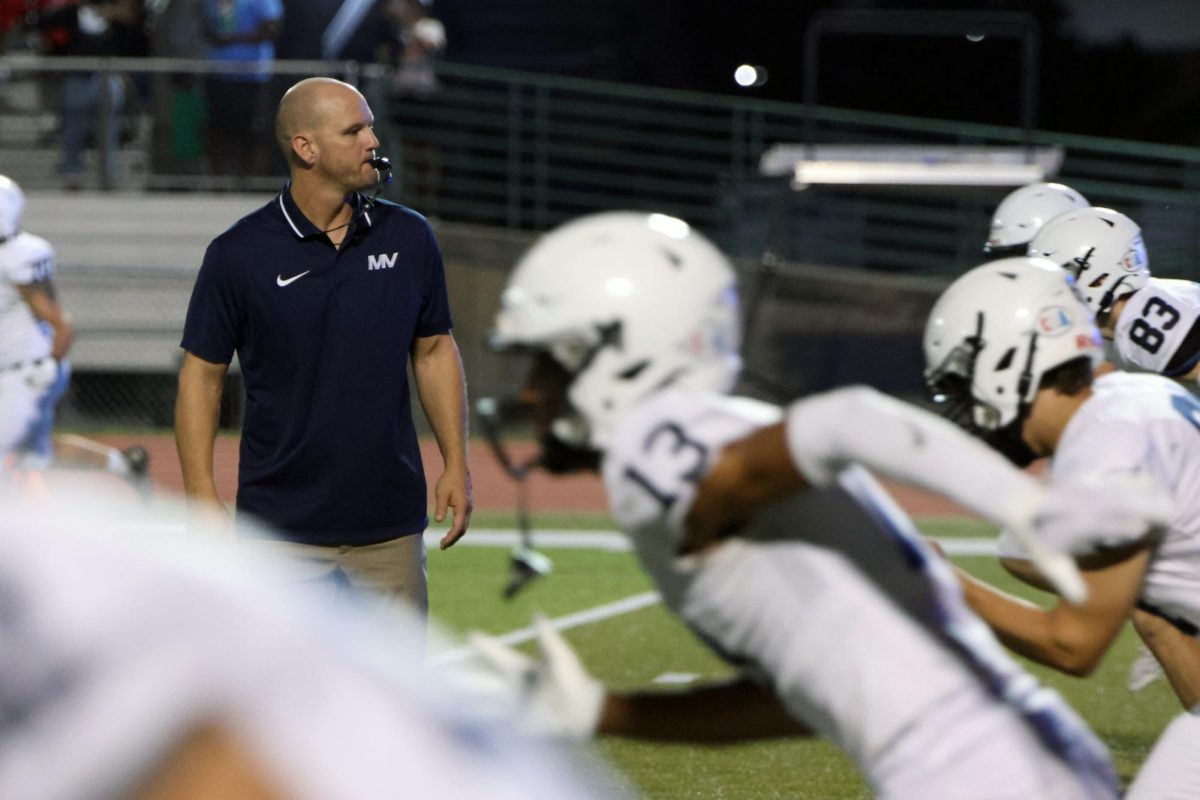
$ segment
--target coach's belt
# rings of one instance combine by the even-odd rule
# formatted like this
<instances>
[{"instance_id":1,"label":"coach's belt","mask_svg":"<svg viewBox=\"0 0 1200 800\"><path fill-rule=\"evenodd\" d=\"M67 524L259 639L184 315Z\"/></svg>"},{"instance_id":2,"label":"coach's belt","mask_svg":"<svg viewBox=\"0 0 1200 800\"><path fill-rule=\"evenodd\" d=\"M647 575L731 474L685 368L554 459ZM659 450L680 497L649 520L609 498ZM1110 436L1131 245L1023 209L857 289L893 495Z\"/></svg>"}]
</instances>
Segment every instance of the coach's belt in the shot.
<instances>
[{"instance_id":1,"label":"coach's belt","mask_svg":"<svg viewBox=\"0 0 1200 800\"><path fill-rule=\"evenodd\" d=\"M0 368L0 372L4 372L39 366L44 363L50 361L51 357L45 357L26 361L13 362Z\"/></svg>"}]
</instances>

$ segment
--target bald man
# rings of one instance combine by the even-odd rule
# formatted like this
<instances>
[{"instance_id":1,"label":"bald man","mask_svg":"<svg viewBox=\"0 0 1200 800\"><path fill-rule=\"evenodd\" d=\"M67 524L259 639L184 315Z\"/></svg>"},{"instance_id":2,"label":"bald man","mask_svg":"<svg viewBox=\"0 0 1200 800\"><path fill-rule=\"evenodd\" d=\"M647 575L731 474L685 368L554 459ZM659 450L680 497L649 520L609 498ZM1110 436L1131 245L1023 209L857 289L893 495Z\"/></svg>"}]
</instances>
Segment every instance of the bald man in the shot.
<instances>
[{"instance_id":1,"label":"bald man","mask_svg":"<svg viewBox=\"0 0 1200 800\"><path fill-rule=\"evenodd\" d=\"M246 395L235 510L275 528L283 541L256 541L255 546L301 553L306 569L295 571L296 580L325 582L336 592L348 586L367 587L425 612L427 605L423 533L428 523L426 484L411 411L407 367L411 363L418 396L441 453L444 469L433 490L434 519L452 521L440 545L448 548L465 533L473 506L466 452L466 388L452 323L439 246L427 221L415 211L378 198L380 175L372 163L378 145L371 108L355 87L329 78L309 78L293 85L279 102L275 134L289 165L291 180L275 198L222 233L209 246L195 284L185 324L176 416L176 438L187 495L196 508L223 508L214 480L213 450L224 380L233 356L238 355Z\"/></svg>"}]
</instances>

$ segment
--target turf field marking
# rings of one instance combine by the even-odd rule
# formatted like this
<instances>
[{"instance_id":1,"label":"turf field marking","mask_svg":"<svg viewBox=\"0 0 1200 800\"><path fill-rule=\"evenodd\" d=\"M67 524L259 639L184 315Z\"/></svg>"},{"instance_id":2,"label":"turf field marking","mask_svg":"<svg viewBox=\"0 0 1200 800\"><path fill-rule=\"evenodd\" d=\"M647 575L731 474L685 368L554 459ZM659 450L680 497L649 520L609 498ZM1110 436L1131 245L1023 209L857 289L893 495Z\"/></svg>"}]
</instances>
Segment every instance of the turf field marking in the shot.
<instances>
[{"instance_id":1,"label":"turf field marking","mask_svg":"<svg viewBox=\"0 0 1200 800\"><path fill-rule=\"evenodd\" d=\"M661 599L657 592L649 591L549 620L555 629L561 631L590 624L639 610L659 603ZM536 632L532 625L493 637L502 643L511 646L533 640L536 636ZM459 647L430 657L429 662L434 665L453 663L463 660L473 652L470 647Z\"/></svg>"},{"instance_id":2,"label":"turf field marking","mask_svg":"<svg viewBox=\"0 0 1200 800\"><path fill-rule=\"evenodd\" d=\"M666 672L653 679L651 683L665 685L685 685L693 683L703 676L697 673L683 672Z\"/></svg>"}]
</instances>

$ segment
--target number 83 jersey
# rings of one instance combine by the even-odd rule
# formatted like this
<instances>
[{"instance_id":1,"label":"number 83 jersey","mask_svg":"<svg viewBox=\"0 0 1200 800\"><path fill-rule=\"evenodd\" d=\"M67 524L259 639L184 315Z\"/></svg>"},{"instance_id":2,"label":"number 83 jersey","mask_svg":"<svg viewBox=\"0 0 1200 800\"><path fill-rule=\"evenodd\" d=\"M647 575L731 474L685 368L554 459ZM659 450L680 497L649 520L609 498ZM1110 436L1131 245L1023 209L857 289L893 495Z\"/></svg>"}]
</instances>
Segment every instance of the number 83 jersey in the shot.
<instances>
[{"instance_id":1,"label":"number 83 jersey","mask_svg":"<svg viewBox=\"0 0 1200 800\"><path fill-rule=\"evenodd\" d=\"M1200 329L1192 333L1200 317L1200 285L1191 281L1151 278L1148 284L1130 297L1116 324L1113 341L1120 366L1125 369L1131 367L1175 378L1186 376L1200 361Z\"/></svg>"}]
</instances>

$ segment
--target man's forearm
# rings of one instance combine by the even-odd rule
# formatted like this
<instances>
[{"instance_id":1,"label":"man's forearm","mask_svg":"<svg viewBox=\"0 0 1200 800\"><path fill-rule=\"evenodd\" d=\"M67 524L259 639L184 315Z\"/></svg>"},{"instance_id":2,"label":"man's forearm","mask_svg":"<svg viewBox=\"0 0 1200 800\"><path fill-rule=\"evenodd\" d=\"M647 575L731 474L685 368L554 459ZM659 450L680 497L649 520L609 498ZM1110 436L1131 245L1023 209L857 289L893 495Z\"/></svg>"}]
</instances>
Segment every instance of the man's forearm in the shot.
<instances>
[{"instance_id":1,"label":"man's forearm","mask_svg":"<svg viewBox=\"0 0 1200 800\"><path fill-rule=\"evenodd\" d=\"M189 374L186 366L180 377L175 417L175 437L183 478L185 494L190 498L217 500L213 469L214 444L218 423L221 386L202 381Z\"/></svg>"},{"instance_id":2,"label":"man's forearm","mask_svg":"<svg viewBox=\"0 0 1200 800\"><path fill-rule=\"evenodd\" d=\"M466 463L467 422L465 377L459 352L453 338L448 336L428 353L414 357L413 366L420 402L447 466L461 464L465 469Z\"/></svg>"}]
</instances>

